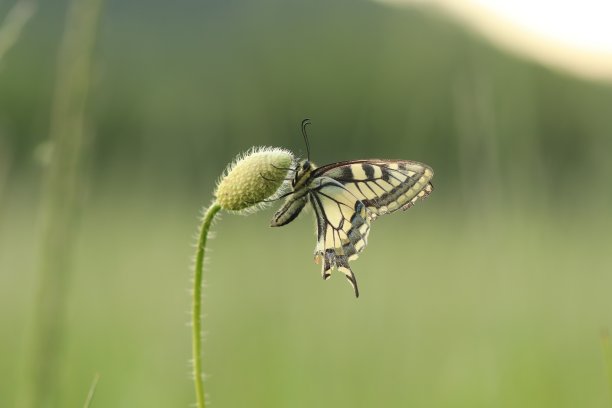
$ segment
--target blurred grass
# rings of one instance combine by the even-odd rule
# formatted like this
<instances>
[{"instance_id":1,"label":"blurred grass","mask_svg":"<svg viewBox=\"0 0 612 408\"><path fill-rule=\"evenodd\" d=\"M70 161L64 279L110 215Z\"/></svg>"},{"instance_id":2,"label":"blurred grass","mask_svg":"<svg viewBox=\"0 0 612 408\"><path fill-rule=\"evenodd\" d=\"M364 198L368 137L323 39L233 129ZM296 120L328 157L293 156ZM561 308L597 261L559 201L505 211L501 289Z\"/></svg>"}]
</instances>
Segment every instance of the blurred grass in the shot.
<instances>
[{"instance_id":1,"label":"blurred grass","mask_svg":"<svg viewBox=\"0 0 612 408\"><path fill-rule=\"evenodd\" d=\"M608 113L612 104L611 85L591 84L504 54L449 21L417 9L398 10L367 2L310 2L304 5L266 0L265 5L242 2L197 2L181 0L172 6L154 0L143 10L136 1L109 2L98 45L99 61L95 71L92 125L101 136L94 142L91 169L96 176L105 175L110 167L125 166L128 171L170 178L195 190L202 183L200 174L224 166L223 159L256 144L280 145L303 150L295 128L306 115L313 119L312 139L316 162L324 162L367 155L385 157L391 147L433 163L455 181L484 177L475 166L495 160L503 190L513 190L501 199L513 199L526 191L551 193L567 182L580 183L581 177L568 162L589 162L590 176L604 182L612 171L604 152L612 150ZM0 120L15 156L16 170L24 171L33 147L46 131L52 78L46 64L57 50L56 39L63 20L56 0L42 4L21 44L13 50L0 79ZM489 134L497 138L494 146L486 143ZM470 159L473 166L463 166Z\"/></svg>"},{"instance_id":2,"label":"blurred grass","mask_svg":"<svg viewBox=\"0 0 612 408\"><path fill-rule=\"evenodd\" d=\"M308 216L281 230L267 228L270 212L245 218L226 216L219 222L217 239L212 242L212 264L207 277L205 308L207 386L214 404L226 406L268 406L273 407L407 405L442 407L507 406L602 407L608 404L607 384L597 337L601 326L610 324L612 309L608 220L587 217L561 224L566 215L534 212L512 220L501 214L476 223L439 203L449 196L437 190L430 200L408 212L376 221L369 248L354 266L364 294L357 302L343 278L336 276L324 283L311 256L314 245L313 222ZM76 280L70 297L62 395L65 406L79 406L95 371L101 375L94 404L102 406L185 406L193 401L189 371L188 289L191 248L199 204L182 197L157 196L144 208L140 197L123 190L96 195L87 211L79 238ZM0 318L13 333L20 333L28 313L32 279L25 248L33 229L25 196L13 195L6 209L12 212L0 234L0 268L11 273L1 274ZM12 406L11 377L4 377L0 406ZM2 360L4 373L20 366L19 353L7 353ZM20 350L20 335L0 338L2 350ZM144 292L140 286L143 279L149 281Z\"/></svg>"},{"instance_id":3,"label":"blurred grass","mask_svg":"<svg viewBox=\"0 0 612 408\"><path fill-rule=\"evenodd\" d=\"M38 281L36 293L33 329L29 341L31 349L27 363L29 368L20 406L42 408L62 405L57 396L63 367L61 358L63 345L65 305L72 274L72 259L74 255L75 229L78 225L84 181L84 153L87 137L87 117L85 110L89 95L92 59L102 0L76 1L70 3L57 61L57 78L51 110L49 141L51 150L41 203L42 223L38 256Z\"/></svg>"},{"instance_id":4,"label":"blurred grass","mask_svg":"<svg viewBox=\"0 0 612 408\"><path fill-rule=\"evenodd\" d=\"M20 0L13 4L13 5L0 25L0 65L5 55L15 44L18 40L25 25L32 16L36 10L36 3L32 0Z\"/></svg>"}]
</instances>

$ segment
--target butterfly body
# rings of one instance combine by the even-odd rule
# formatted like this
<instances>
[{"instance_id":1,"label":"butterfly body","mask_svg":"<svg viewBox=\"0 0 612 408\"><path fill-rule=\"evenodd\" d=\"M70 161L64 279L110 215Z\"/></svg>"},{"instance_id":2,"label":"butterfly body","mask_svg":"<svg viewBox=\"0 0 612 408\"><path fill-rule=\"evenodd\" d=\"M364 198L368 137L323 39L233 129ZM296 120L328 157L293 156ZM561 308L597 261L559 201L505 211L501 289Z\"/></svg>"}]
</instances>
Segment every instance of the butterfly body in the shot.
<instances>
[{"instance_id":1,"label":"butterfly body","mask_svg":"<svg viewBox=\"0 0 612 408\"><path fill-rule=\"evenodd\" d=\"M399 210L405 210L413 206L416 201L425 197L434 189L430 181L433 176L433 170L427 165L413 161L372 159L339 162L317 167L308 160L301 161L297 166L292 182L292 189L284 204L276 213L271 222L271 226L283 226L296 218L307 204L311 205L316 215L317 229L317 244L315 250L315 261L322 264L322 275L324 279L329 279L333 267L346 275L358 298L359 294L356 278L349 265L349 261L356 259L366 246L371 223L376 217Z\"/></svg>"}]
</instances>

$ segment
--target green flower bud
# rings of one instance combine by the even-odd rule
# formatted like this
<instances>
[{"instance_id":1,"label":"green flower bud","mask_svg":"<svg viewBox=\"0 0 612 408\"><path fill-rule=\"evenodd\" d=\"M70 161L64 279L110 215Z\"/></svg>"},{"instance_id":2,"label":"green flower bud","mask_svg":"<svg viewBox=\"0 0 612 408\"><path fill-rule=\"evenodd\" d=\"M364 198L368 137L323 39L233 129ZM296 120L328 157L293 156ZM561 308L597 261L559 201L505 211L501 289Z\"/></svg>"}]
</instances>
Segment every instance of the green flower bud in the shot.
<instances>
[{"instance_id":1,"label":"green flower bud","mask_svg":"<svg viewBox=\"0 0 612 408\"><path fill-rule=\"evenodd\" d=\"M293 161L293 155L285 149L265 147L253 148L244 154L237 157L233 163L228 166L218 183L214 194L216 201L224 210L235 211L255 211L261 208L265 203L264 201L278 193L282 186Z\"/></svg>"}]
</instances>

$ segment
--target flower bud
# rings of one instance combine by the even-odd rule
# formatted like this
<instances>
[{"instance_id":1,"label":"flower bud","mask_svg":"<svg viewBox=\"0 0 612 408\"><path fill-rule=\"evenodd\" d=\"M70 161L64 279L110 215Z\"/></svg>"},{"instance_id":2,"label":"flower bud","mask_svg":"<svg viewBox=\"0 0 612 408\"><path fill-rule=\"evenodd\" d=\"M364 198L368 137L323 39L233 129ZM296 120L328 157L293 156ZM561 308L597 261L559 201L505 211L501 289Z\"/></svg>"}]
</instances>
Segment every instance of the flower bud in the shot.
<instances>
[{"instance_id":1,"label":"flower bud","mask_svg":"<svg viewBox=\"0 0 612 408\"><path fill-rule=\"evenodd\" d=\"M293 162L293 155L285 149L265 147L253 148L244 154L237 157L233 163L228 166L218 183L214 194L216 201L224 210L235 211L254 211L260 208L265 204L265 200L275 195L283 185L284 181Z\"/></svg>"}]
</instances>

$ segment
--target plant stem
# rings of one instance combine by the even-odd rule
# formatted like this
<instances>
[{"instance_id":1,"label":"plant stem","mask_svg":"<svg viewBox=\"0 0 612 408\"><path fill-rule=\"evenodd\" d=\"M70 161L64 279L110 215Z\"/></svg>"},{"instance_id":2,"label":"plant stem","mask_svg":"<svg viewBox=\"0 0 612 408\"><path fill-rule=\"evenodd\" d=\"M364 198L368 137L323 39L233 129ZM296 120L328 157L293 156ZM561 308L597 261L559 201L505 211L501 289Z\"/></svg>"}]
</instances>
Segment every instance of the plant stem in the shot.
<instances>
[{"instance_id":1,"label":"plant stem","mask_svg":"<svg viewBox=\"0 0 612 408\"><path fill-rule=\"evenodd\" d=\"M203 266L206 243L211 224L214 217L221 208L215 201L206 211L203 217L197 247L194 275L192 322L192 354L194 369L194 380L197 403L198 408L205 408L205 397L203 383L202 356L202 325L201 321L202 301L202 288Z\"/></svg>"}]
</instances>

